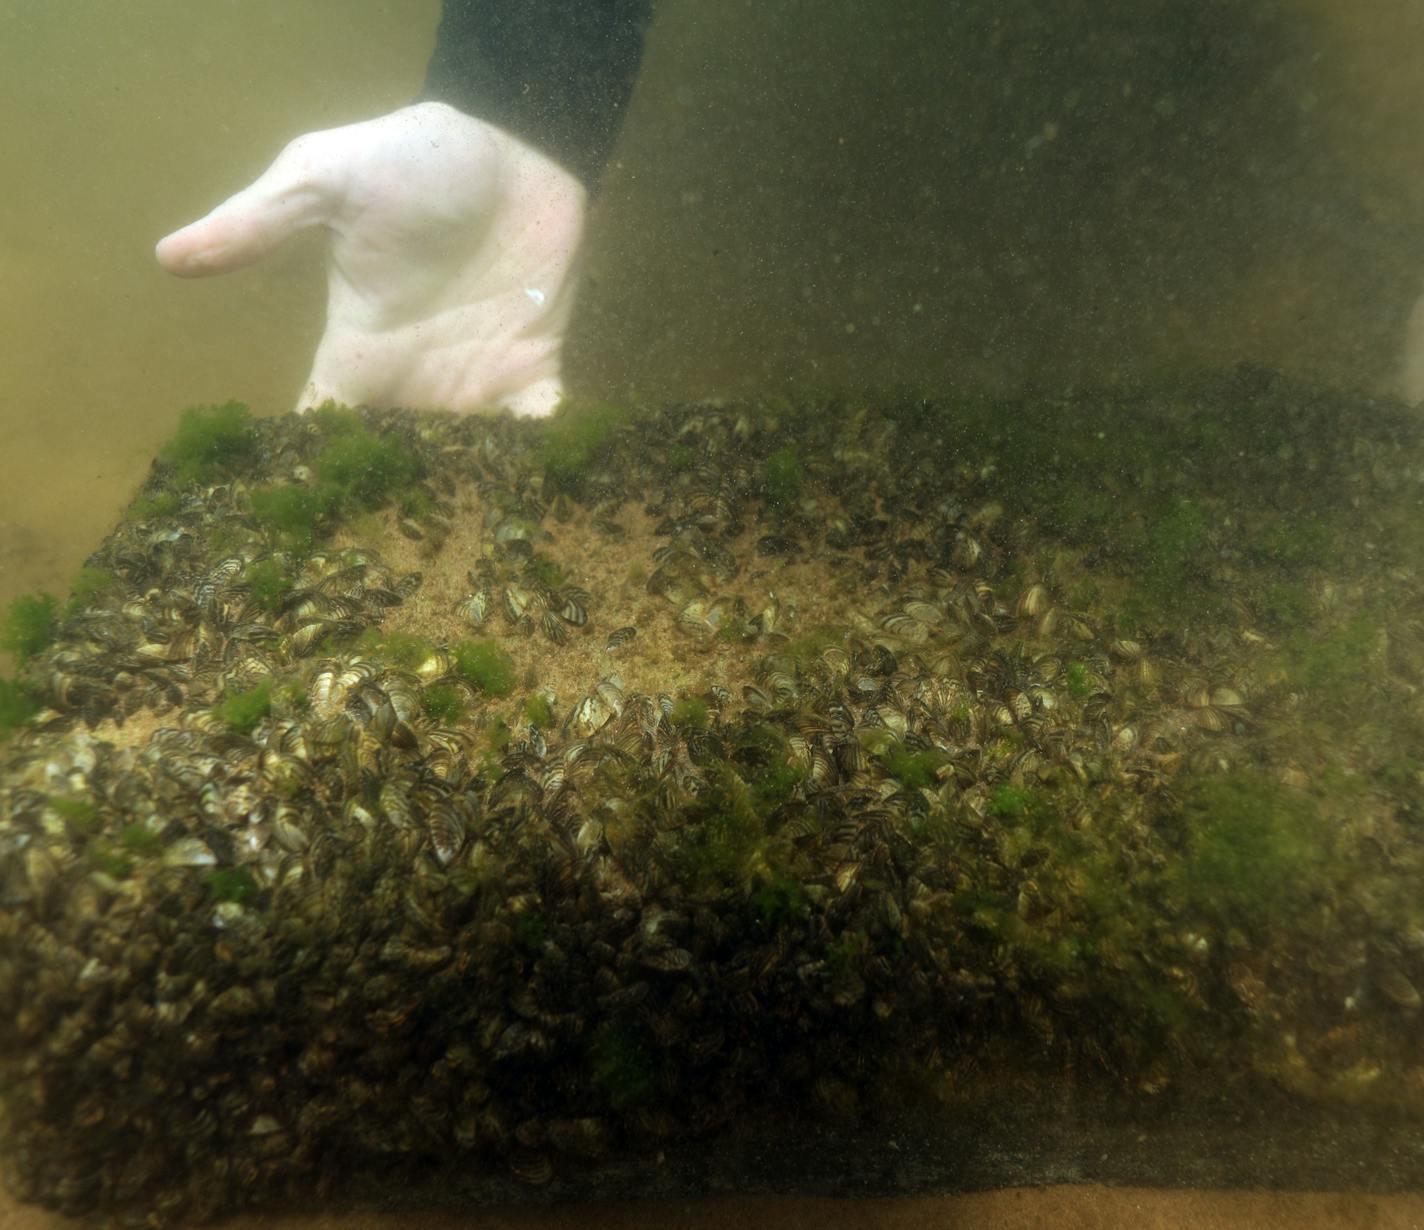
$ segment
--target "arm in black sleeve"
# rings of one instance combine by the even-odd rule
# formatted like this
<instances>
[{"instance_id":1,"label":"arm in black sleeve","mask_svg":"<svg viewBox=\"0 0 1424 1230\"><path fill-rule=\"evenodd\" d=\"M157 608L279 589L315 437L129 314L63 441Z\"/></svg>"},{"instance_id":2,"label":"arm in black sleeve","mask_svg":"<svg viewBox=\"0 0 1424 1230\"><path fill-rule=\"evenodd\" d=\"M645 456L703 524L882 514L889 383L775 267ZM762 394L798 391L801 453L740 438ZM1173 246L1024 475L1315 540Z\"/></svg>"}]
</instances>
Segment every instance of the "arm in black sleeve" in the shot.
<instances>
[{"instance_id":1,"label":"arm in black sleeve","mask_svg":"<svg viewBox=\"0 0 1424 1230\"><path fill-rule=\"evenodd\" d=\"M611 153L639 66L651 0L445 0L434 53L428 69L422 98L443 102L506 130L544 152L578 176L592 193Z\"/></svg>"}]
</instances>

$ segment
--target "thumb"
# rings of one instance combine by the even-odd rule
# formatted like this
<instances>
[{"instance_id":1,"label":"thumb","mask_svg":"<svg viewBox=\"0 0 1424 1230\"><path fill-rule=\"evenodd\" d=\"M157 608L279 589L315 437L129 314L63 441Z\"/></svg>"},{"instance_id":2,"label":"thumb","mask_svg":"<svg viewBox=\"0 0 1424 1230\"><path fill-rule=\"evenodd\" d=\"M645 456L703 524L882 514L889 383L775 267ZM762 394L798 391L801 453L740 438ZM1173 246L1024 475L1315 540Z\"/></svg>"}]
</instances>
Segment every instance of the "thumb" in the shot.
<instances>
[{"instance_id":1,"label":"thumb","mask_svg":"<svg viewBox=\"0 0 1424 1230\"><path fill-rule=\"evenodd\" d=\"M212 210L208 215L163 238L156 247L156 259L166 271L182 277L199 277L237 269L261 259L297 231L329 221L341 196L339 159L333 157L324 133L311 133L293 140L259 179Z\"/></svg>"}]
</instances>

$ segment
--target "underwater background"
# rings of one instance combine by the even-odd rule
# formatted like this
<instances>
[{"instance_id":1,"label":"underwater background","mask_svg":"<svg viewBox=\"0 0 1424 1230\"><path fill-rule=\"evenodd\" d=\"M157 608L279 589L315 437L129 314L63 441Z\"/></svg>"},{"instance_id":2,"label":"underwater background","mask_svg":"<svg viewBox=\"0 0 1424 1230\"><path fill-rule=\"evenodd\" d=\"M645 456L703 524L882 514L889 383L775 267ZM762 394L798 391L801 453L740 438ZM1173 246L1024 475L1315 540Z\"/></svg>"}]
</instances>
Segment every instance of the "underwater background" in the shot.
<instances>
[{"instance_id":1,"label":"underwater background","mask_svg":"<svg viewBox=\"0 0 1424 1230\"><path fill-rule=\"evenodd\" d=\"M1405 316L1423 284L1424 160L1416 117L1424 92L1424 12L1406 0L1186 5L1157 0L1088 5L902 3L889 11L858 3L662 3L623 137L594 214L586 280L568 357L577 390L661 397L833 387L1056 387L1244 357L1344 383L1389 385L1397 373ZM184 405L237 398L268 414L291 404L322 326L321 237L309 236L263 266L211 282L176 284L152 260L152 242L248 182L295 133L381 114L419 91L439 4L351 0L289 4L5 0L0 6L0 156L7 171L1 222L0 601L40 587L60 591L131 493Z\"/></svg>"},{"instance_id":2,"label":"underwater background","mask_svg":"<svg viewBox=\"0 0 1424 1230\"><path fill-rule=\"evenodd\" d=\"M570 352L571 384L582 393L655 402L733 392L790 394L821 389L1064 390L1246 359L1342 384L1390 390L1398 376L1405 318L1424 285L1424 166L1416 117L1424 90L1424 12L1407 2L1181 3L967 4L748 3L661 4L629 120L594 216L587 277ZM322 324L321 239L310 235L274 260L230 278L178 284L155 266L152 241L247 183L295 133L384 113L419 91L439 3L63 3L0 0L0 148L7 171L1 220L0 601L41 588L61 594L134 492L185 405L241 399L262 415L285 411L297 392Z\"/></svg>"}]
</instances>

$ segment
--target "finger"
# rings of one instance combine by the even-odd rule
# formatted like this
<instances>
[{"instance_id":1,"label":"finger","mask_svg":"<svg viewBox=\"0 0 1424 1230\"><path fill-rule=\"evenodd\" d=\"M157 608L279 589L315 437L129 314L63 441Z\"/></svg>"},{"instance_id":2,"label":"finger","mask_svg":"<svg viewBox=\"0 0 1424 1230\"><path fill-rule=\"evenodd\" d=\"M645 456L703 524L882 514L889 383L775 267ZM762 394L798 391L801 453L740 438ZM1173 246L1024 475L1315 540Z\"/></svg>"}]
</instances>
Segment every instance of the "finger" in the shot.
<instances>
[{"instance_id":1,"label":"finger","mask_svg":"<svg viewBox=\"0 0 1424 1230\"><path fill-rule=\"evenodd\" d=\"M197 277L230 271L260 260L297 231L326 222L332 215L340 198L339 163L329 157L324 132L299 137L288 145L262 177L197 221L163 238L156 247L156 257L164 269L178 276Z\"/></svg>"}]
</instances>

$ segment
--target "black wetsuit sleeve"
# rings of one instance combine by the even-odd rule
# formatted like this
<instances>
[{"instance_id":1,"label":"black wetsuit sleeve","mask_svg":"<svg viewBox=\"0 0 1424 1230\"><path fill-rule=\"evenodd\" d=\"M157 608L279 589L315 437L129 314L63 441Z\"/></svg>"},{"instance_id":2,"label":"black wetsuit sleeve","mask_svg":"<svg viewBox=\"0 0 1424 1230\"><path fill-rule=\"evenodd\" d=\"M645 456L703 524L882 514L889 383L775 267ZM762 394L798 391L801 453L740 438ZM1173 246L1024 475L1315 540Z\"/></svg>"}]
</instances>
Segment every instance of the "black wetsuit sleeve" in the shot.
<instances>
[{"instance_id":1,"label":"black wetsuit sleeve","mask_svg":"<svg viewBox=\"0 0 1424 1230\"><path fill-rule=\"evenodd\" d=\"M595 190L616 139L640 63L651 0L444 0L442 16L422 98L443 102L507 130L553 157Z\"/></svg>"}]
</instances>

